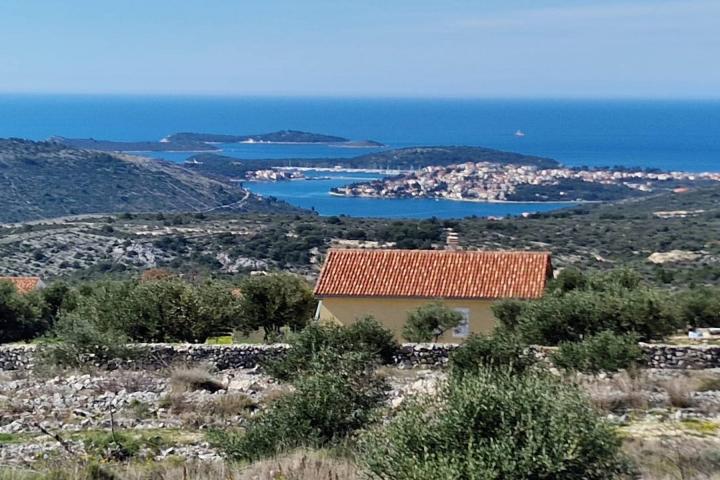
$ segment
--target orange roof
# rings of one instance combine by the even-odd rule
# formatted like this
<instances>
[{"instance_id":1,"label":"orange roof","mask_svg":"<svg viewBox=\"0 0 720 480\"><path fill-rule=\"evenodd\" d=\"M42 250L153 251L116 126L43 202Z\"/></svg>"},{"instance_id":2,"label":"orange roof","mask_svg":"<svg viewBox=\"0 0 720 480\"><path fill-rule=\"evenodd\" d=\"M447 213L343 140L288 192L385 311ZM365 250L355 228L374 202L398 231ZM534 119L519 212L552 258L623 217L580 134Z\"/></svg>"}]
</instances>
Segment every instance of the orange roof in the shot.
<instances>
[{"instance_id":1,"label":"orange roof","mask_svg":"<svg viewBox=\"0 0 720 480\"><path fill-rule=\"evenodd\" d=\"M315 289L316 296L362 296L448 298L539 298L542 294L552 270L549 252L393 250L334 249L329 252Z\"/></svg>"},{"instance_id":2,"label":"orange roof","mask_svg":"<svg viewBox=\"0 0 720 480\"><path fill-rule=\"evenodd\" d=\"M12 283L15 287L18 293L24 294L33 291L39 287L41 280L39 277L0 277L0 282L5 281Z\"/></svg>"}]
</instances>

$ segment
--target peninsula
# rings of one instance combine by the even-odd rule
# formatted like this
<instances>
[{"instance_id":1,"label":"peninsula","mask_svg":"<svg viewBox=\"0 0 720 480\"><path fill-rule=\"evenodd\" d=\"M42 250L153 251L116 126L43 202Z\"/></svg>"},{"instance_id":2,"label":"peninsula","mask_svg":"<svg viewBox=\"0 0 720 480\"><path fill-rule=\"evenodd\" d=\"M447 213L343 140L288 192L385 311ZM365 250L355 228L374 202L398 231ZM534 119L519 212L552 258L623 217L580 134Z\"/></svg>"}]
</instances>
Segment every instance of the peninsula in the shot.
<instances>
[{"instance_id":1,"label":"peninsula","mask_svg":"<svg viewBox=\"0 0 720 480\"><path fill-rule=\"evenodd\" d=\"M442 166L428 166L414 172L392 176L369 182L362 182L332 189L331 193L336 195L390 198L433 198L455 200L497 202L502 201L609 201L643 195L653 192L693 186L701 186L720 181L720 173L661 172L652 170L599 168L595 169L582 169L557 166L553 168L547 168L536 165L503 164L490 162L467 162L461 164Z\"/></svg>"}]
</instances>

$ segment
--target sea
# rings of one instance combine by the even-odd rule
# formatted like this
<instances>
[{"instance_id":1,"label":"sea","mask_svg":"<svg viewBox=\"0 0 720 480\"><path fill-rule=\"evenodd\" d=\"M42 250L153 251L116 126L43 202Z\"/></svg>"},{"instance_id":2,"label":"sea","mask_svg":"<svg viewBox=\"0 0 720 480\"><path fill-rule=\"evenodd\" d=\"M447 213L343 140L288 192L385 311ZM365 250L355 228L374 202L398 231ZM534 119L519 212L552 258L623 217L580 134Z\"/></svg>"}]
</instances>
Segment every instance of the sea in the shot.
<instances>
[{"instance_id":1,"label":"sea","mask_svg":"<svg viewBox=\"0 0 720 480\"><path fill-rule=\"evenodd\" d=\"M412 146L474 145L552 158L568 166L624 166L679 171L720 171L720 100L431 99L389 98L318 98L158 96L0 95L0 137L16 137L41 140L54 136L116 140L158 140L174 132L253 134L289 129L336 135L356 140L373 139L393 148ZM258 194L271 195L322 214L398 218L452 218L476 215L501 217L568 207L562 203L487 203L416 199L369 199L330 196L329 188L365 179L377 178L378 174L310 172L308 180L274 183L248 182L244 185ZM221 144L222 155L250 159L286 159L289 165L294 158L339 158L375 152L378 148L352 148L322 145ZM194 153L182 152L143 152L149 156L180 163Z\"/></svg>"}]
</instances>

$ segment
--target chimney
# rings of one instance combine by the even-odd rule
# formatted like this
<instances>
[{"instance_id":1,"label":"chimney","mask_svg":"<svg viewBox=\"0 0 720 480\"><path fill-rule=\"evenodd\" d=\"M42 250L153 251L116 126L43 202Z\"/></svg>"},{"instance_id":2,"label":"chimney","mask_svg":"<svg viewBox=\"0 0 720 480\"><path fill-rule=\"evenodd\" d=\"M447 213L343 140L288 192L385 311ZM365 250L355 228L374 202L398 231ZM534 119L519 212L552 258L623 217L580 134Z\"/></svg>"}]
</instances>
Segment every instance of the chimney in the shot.
<instances>
[{"instance_id":1,"label":"chimney","mask_svg":"<svg viewBox=\"0 0 720 480\"><path fill-rule=\"evenodd\" d=\"M459 242L459 237L457 233L451 228L447 228L446 231L447 231L446 242L445 250L454 251L461 250Z\"/></svg>"}]
</instances>

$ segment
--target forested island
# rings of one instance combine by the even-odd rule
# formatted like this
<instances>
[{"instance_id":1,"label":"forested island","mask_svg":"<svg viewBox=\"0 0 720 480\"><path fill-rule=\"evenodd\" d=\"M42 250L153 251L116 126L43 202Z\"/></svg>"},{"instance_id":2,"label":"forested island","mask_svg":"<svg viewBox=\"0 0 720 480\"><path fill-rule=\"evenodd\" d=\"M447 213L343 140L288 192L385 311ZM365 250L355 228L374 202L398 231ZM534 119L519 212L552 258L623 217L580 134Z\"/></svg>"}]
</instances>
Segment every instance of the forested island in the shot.
<instances>
[{"instance_id":1,"label":"forested island","mask_svg":"<svg viewBox=\"0 0 720 480\"><path fill-rule=\"evenodd\" d=\"M225 134L184 132L171 134L158 141L151 140L131 141L100 140L92 138L68 138L60 136L50 137L49 141L62 144L70 147L104 151L131 151L135 152L148 151L186 151L190 152L203 151L219 151L217 144L246 143L277 144L324 144L342 147L383 147L382 143L371 140L353 140L343 137L293 130L283 130L274 132L250 135L233 135Z\"/></svg>"},{"instance_id":2,"label":"forested island","mask_svg":"<svg viewBox=\"0 0 720 480\"><path fill-rule=\"evenodd\" d=\"M192 133L188 132L176 133L168 136L161 140L163 142L180 143L189 142L218 143L277 143L300 144L304 143L325 144L333 144L363 147L383 147L382 143L371 140L353 140L338 136L329 135L293 130L283 130L275 132L249 135L236 135L205 133Z\"/></svg>"}]
</instances>

